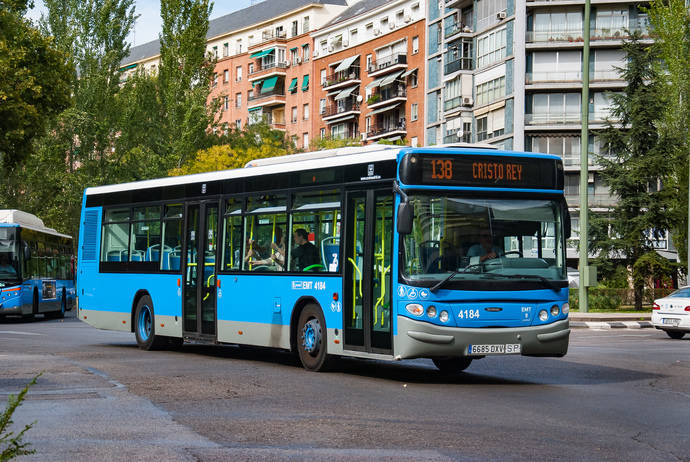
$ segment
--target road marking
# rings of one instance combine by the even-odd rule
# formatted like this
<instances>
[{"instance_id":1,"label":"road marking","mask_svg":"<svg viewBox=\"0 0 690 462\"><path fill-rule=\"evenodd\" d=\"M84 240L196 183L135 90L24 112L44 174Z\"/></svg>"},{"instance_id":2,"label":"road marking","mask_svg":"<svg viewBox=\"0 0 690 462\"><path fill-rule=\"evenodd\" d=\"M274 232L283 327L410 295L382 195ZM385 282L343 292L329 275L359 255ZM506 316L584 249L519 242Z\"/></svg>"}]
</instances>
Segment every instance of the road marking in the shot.
<instances>
[{"instance_id":1,"label":"road marking","mask_svg":"<svg viewBox=\"0 0 690 462\"><path fill-rule=\"evenodd\" d=\"M0 334L10 334L23 335L36 336L40 336L44 334L27 332L13 331L0 331Z\"/></svg>"}]
</instances>

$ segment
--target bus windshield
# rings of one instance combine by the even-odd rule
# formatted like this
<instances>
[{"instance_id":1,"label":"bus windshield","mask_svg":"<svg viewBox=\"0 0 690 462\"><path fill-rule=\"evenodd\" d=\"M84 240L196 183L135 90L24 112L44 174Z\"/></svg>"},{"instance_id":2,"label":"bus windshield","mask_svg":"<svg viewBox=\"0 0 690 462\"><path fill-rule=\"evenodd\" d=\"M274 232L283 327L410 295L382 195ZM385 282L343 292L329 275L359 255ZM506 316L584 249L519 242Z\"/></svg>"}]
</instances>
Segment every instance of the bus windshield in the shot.
<instances>
[{"instance_id":1,"label":"bus windshield","mask_svg":"<svg viewBox=\"0 0 690 462\"><path fill-rule=\"evenodd\" d=\"M13 282L18 279L19 271L19 260L16 228L0 228L0 287L6 282Z\"/></svg>"},{"instance_id":2,"label":"bus windshield","mask_svg":"<svg viewBox=\"0 0 690 462\"><path fill-rule=\"evenodd\" d=\"M415 215L412 233L403 237L404 256L401 265L403 277L410 283L421 286L436 287L442 280L447 287L472 288L480 281L490 281L495 291L504 280L519 284L527 282L531 288L538 285L556 288L552 281L566 281L566 270L563 240L563 208L558 200L542 199L469 198L449 196L412 195L408 198L414 206Z\"/></svg>"}]
</instances>

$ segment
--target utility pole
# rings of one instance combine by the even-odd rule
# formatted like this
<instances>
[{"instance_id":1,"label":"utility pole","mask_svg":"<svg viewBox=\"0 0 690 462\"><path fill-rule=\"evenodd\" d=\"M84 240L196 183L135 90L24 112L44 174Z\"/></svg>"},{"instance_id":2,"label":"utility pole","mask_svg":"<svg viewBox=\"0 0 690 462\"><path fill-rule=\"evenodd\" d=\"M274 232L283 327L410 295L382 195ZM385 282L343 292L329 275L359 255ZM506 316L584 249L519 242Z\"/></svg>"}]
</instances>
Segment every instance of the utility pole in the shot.
<instances>
[{"instance_id":1,"label":"utility pole","mask_svg":"<svg viewBox=\"0 0 690 462\"><path fill-rule=\"evenodd\" d=\"M589 283L588 250L588 136L589 102L589 65L590 43L590 0L585 0L584 24L583 66L581 115L581 145L580 168L580 216L579 263L580 282L579 287L579 312L588 312L588 298L587 287Z\"/></svg>"}]
</instances>

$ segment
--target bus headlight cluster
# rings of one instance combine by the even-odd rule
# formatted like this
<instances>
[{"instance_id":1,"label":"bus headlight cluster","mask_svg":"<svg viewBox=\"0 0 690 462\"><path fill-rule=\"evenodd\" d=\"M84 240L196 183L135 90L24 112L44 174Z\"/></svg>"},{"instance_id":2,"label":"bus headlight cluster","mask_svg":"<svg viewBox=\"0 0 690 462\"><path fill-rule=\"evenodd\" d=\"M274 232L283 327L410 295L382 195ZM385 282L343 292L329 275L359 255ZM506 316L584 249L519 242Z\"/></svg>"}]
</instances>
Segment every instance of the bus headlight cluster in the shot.
<instances>
[{"instance_id":1,"label":"bus headlight cluster","mask_svg":"<svg viewBox=\"0 0 690 462\"><path fill-rule=\"evenodd\" d=\"M406 310L411 314L415 316L421 317L424 313L424 309L422 305L414 303L412 304L407 304L406 306Z\"/></svg>"},{"instance_id":2,"label":"bus headlight cluster","mask_svg":"<svg viewBox=\"0 0 690 462\"><path fill-rule=\"evenodd\" d=\"M553 305L551 308L550 313L551 311L551 315L555 317L559 315L560 311L558 305Z\"/></svg>"},{"instance_id":3,"label":"bus headlight cluster","mask_svg":"<svg viewBox=\"0 0 690 462\"><path fill-rule=\"evenodd\" d=\"M439 319L442 323L446 323L448 322L450 317L448 312L444 310L440 312Z\"/></svg>"},{"instance_id":4,"label":"bus headlight cluster","mask_svg":"<svg viewBox=\"0 0 690 462\"><path fill-rule=\"evenodd\" d=\"M565 302L567 303L564 303L561 310L563 314L568 314L569 312L569 303Z\"/></svg>"},{"instance_id":5,"label":"bus headlight cluster","mask_svg":"<svg viewBox=\"0 0 690 462\"><path fill-rule=\"evenodd\" d=\"M541 310L538 315L540 320L540 321L544 322L548 320L548 315L549 317L547 310Z\"/></svg>"},{"instance_id":6,"label":"bus headlight cluster","mask_svg":"<svg viewBox=\"0 0 690 462\"><path fill-rule=\"evenodd\" d=\"M429 318L435 318L437 314L436 306L430 305L427 309L426 313Z\"/></svg>"}]
</instances>

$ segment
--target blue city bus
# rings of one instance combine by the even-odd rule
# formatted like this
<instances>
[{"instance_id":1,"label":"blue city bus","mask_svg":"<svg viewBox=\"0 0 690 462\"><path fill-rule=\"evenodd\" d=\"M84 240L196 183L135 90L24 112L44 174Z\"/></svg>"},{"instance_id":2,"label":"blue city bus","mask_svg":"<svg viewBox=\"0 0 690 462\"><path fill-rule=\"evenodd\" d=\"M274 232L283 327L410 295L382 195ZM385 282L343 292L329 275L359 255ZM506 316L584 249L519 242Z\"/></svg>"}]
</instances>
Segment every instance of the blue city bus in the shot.
<instances>
[{"instance_id":1,"label":"blue city bus","mask_svg":"<svg viewBox=\"0 0 690 462\"><path fill-rule=\"evenodd\" d=\"M39 218L31 214L17 210L0 210L0 318L10 315L19 315L28 318L40 313L48 317L64 317L65 311L71 310L75 301L73 244L70 236L59 233L51 228L47 228Z\"/></svg>"},{"instance_id":2,"label":"blue city bus","mask_svg":"<svg viewBox=\"0 0 690 462\"><path fill-rule=\"evenodd\" d=\"M293 351L307 370L322 370L335 355L386 360L429 357L442 372L456 372L467 368L472 360L492 355L561 356L567 353L569 333L565 240L569 236L570 220L564 196L562 160L556 156L468 147L415 148L371 145L257 160L240 169L90 188L84 191L78 254L78 318L98 328L133 332L140 349L179 345L186 339L203 342L263 346Z\"/></svg>"}]
</instances>

